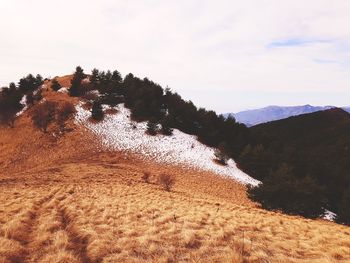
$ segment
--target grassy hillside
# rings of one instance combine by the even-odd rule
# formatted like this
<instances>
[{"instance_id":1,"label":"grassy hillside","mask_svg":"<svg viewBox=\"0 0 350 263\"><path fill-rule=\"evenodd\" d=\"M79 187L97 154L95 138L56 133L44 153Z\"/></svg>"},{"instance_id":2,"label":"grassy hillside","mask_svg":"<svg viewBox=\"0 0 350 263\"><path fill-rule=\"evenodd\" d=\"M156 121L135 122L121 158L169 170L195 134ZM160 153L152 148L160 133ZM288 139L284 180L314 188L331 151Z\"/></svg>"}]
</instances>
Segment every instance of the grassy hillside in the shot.
<instances>
[{"instance_id":1,"label":"grassy hillside","mask_svg":"<svg viewBox=\"0 0 350 263\"><path fill-rule=\"evenodd\" d=\"M80 134L80 138L77 142L71 135L66 135L58 141L51 140L52 135L35 133L23 115L14 129L1 129L0 142L9 151L19 147L24 143L21 138L27 138L25 151L19 152L10 161L2 155L1 160L7 165L0 168L0 262L221 262L324 262L347 262L350 258L347 252L350 247L350 231L348 227L321 220L309 220L298 217L269 212L259 208L246 197L245 188L233 180L222 178L207 172L160 164L141 159L137 156L119 152L101 152L98 143L79 127L75 127L74 135ZM171 192L164 191L158 182L158 176L164 172L172 175L177 179ZM149 184L142 180L145 171L150 173ZM17 138L10 142L8 138L15 131ZM39 137L40 136L41 148L34 143ZM54 151L47 151L49 142ZM34 132L32 137L27 136L28 131ZM81 148L86 144L91 148ZM97 150L90 153L92 147Z\"/></svg>"},{"instance_id":2,"label":"grassy hillside","mask_svg":"<svg viewBox=\"0 0 350 263\"><path fill-rule=\"evenodd\" d=\"M241 157L240 164L243 169L255 178L262 179L266 178L279 168L284 163L288 165L292 170L292 175L299 180L308 176L315 180L317 184L324 187L324 191L323 195L327 200L326 202L332 210L339 212L340 204L344 193L350 185L350 114L341 109L332 109L324 111L292 117L286 119L263 124L250 128L251 134L259 146L249 148Z\"/></svg>"},{"instance_id":3,"label":"grassy hillside","mask_svg":"<svg viewBox=\"0 0 350 263\"><path fill-rule=\"evenodd\" d=\"M314 220L264 210L247 198L246 187L231 179L222 177L210 172L155 162L142 156L115 150L105 151L101 146L101 140L71 119L66 122L67 132L57 133L59 128L53 120L45 133L32 125L31 115L41 103L37 103L16 118L14 128L0 125L0 262L84 262L274 262L349 262L350 228L320 219ZM50 83L46 80L42 92L42 98L60 105L68 102L77 105L81 99L50 90ZM160 183L160 177L163 173L174 177L175 183L171 191L166 191ZM59 82L69 82L69 77L64 77ZM149 174L149 180L145 180L145 173Z\"/></svg>"}]
</instances>

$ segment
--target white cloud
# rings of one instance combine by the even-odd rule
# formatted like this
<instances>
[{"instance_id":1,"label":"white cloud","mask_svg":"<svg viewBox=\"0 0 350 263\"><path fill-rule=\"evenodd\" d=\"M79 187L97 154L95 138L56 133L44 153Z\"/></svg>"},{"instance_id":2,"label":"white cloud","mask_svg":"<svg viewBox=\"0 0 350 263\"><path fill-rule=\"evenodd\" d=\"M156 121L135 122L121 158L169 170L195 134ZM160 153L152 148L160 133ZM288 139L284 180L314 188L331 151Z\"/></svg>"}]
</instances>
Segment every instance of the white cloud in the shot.
<instances>
[{"instance_id":1,"label":"white cloud","mask_svg":"<svg viewBox=\"0 0 350 263\"><path fill-rule=\"evenodd\" d=\"M1 42L0 46L1 70L0 84L4 85L30 72L51 76L70 73L78 63L88 71L95 67L103 69L116 68L125 74L131 72L142 77L146 76L163 85L168 85L198 103L222 111L244 107L253 107L250 97L253 92L282 93L298 92L299 95L303 93L328 94L317 101L323 104L340 104L339 96L330 97L329 92L350 94L350 28L350 1L344 0L333 1L329 0L287 1L270 0L224 1L121 1L104 0L100 1L88 1L0 0L0 28ZM294 98L288 101L288 96L270 96L271 100L265 99L258 104L285 104L303 102ZM232 100L223 99L223 94L231 96ZM214 92L218 92L218 96L208 96Z\"/></svg>"}]
</instances>

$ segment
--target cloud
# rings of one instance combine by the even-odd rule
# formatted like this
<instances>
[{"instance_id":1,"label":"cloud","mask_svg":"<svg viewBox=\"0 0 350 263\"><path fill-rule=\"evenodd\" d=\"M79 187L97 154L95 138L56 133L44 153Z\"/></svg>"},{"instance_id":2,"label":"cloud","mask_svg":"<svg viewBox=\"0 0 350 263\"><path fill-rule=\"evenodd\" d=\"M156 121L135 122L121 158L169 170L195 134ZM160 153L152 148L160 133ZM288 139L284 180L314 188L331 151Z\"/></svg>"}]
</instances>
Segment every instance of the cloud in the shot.
<instances>
[{"instance_id":1,"label":"cloud","mask_svg":"<svg viewBox=\"0 0 350 263\"><path fill-rule=\"evenodd\" d=\"M0 32L1 38L0 50L1 64L0 84L4 85L30 72L35 73L39 72L46 76L70 73L78 63L88 71L95 67L102 69L118 69L124 74L131 72L142 77L146 76L163 85L168 85L201 105L223 111L239 107L254 107L250 98L253 93L280 94L299 93L295 97L302 98L301 94L319 93L328 95L324 97L324 104L332 104L332 97L327 92L340 93L349 92L350 80L350 31L348 27L350 23L350 1L344 0L333 1L329 0L289 1L268 0L226 1L198 1L194 0L166 1L153 0L137 1L114 0L88 1L77 0L73 1L64 0L56 2L40 0L1 0ZM288 104L287 96L271 96L276 104ZM270 102L265 95L260 103ZM232 99L222 99L224 93ZM338 101L339 96L334 96L334 102ZM253 103L258 104L258 98ZM324 63L333 61L337 63Z\"/></svg>"},{"instance_id":2,"label":"cloud","mask_svg":"<svg viewBox=\"0 0 350 263\"><path fill-rule=\"evenodd\" d=\"M309 45L320 43L331 43L331 40L320 40L304 39L296 38L292 38L290 39L286 39L272 42L267 45L268 48L290 47L296 46Z\"/></svg>"}]
</instances>

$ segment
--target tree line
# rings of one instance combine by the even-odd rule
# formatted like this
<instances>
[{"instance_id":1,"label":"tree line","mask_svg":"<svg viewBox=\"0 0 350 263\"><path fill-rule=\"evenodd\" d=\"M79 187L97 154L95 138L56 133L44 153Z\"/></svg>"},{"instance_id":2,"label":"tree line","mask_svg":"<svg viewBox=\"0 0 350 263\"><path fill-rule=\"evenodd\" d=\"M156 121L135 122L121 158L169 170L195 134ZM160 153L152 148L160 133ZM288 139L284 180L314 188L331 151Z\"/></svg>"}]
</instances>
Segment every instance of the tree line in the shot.
<instances>
[{"instance_id":1,"label":"tree line","mask_svg":"<svg viewBox=\"0 0 350 263\"><path fill-rule=\"evenodd\" d=\"M221 115L216 114L214 111L209 111L203 108L197 108L192 101L183 100L180 95L168 88L163 88L158 84L146 78L141 79L130 73L123 78L118 70L110 71L101 71L97 69L93 69L90 75L86 75L81 67L77 67L72 79L69 91L70 96L75 96L84 97L88 93L94 91L98 91L100 96L94 99L92 109L93 118L97 120L103 118L103 113L101 109L101 104L107 104L113 106L123 102L131 112L131 118L136 121L147 121L147 132L152 135L159 133L166 135L171 135L174 128L189 134L196 135L199 141L209 146L218 148L221 152L220 156L223 163L230 157L237 158L249 140L249 129L243 124L237 123L233 117L225 118ZM90 82L82 82L87 76Z\"/></svg>"},{"instance_id":2,"label":"tree line","mask_svg":"<svg viewBox=\"0 0 350 263\"><path fill-rule=\"evenodd\" d=\"M38 73L34 78L34 75L30 74L20 79L17 85L14 82L10 83L8 87L2 87L0 93L0 123L13 127L15 120L17 114L22 110L24 106L21 102L25 95L26 100L24 102L29 106L35 103L35 101L40 100L41 95L38 89L43 84L43 80L42 76Z\"/></svg>"}]
</instances>

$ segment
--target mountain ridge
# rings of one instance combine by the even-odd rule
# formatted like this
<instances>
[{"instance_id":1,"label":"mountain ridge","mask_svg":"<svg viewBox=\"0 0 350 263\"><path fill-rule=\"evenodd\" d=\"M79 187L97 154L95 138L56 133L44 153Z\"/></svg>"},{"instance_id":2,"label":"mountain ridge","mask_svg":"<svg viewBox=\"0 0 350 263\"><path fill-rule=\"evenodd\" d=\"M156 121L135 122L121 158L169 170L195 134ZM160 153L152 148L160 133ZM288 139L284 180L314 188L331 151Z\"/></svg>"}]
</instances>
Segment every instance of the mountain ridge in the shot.
<instances>
[{"instance_id":1,"label":"mountain ridge","mask_svg":"<svg viewBox=\"0 0 350 263\"><path fill-rule=\"evenodd\" d=\"M304 105L296 106L284 106L272 105L261 108L249 110L242 111L235 113L228 113L222 114L226 117L232 115L237 121L246 125L249 127L263 123L278 120L284 119L293 116L297 116L303 114L311 113L319 111L327 110L333 108L338 108L335 106L330 105L322 106L313 106L309 104ZM349 113L350 111L350 107L340 107Z\"/></svg>"}]
</instances>

